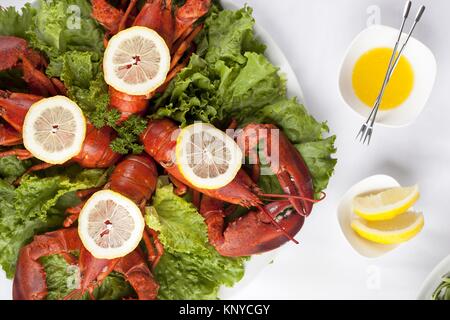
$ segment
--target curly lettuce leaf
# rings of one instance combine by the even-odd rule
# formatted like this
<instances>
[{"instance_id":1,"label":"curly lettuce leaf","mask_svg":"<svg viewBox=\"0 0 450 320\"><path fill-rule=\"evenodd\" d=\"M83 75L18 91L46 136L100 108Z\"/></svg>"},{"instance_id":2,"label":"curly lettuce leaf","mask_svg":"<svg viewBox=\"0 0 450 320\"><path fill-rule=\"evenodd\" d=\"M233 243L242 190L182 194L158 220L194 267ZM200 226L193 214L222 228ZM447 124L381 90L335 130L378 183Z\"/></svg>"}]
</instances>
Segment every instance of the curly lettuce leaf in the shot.
<instances>
[{"instance_id":1,"label":"curly lettuce leaf","mask_svg":"<svg viewBox=\"0 0 450 320\"><path fill-rule=\"evenodd\" d=\"M334 145L336 137L332 136L322 140L295 145L303 157L313 178L314 188L316 193L325 190L334 171L337 161L337 160L331 156L337 151Z\"/></svg>"},{"instance_id":2,"label":"curly lettuce leaf","mask_svg":"<svg viewBox=\"0 0 450 320\"><path fill-rule=\"evenodd\" d=\"M227 62L227 64L245 64L247 60L244 54L247 52L264 53L266 46L256 39L253 30L255 21L252 15L252 10L249 6L236 11L225 10L223 11L213 10L210 14L205 23L205 27L202 35L200 38L198 52L209 64L213 65L220 60Z\"/></svg>"},{"instance_id":3,"label":"curly lettuce leaf","mask_svg":"<svg viewBox=\"0 0 450 320\"><path fill-rule=\"evenodd\" d=\"M33 19L36 14L36 9L29 4L25 4L22 8L20 13L13 7L8 7L6 8L0 7L0 36L13 36L28 39L27 31L30 30L33 23Z\"/></svg>"},{"instance_id":4,"label":"curly lettuce leaf","mask_svg":"<svg viewBox=\"0 0 450 320\"><path fill-rule=\"evenodd\" d=\"M64 258L58 255L53 255L40 258L40 262L43 266L46 273L46 279L48 290L47 300L60 300L67 296L77 285L80 280L80 275L79 268L68 264ZM102 281L101 285L94 289L93 294L96 300L119 300L123 298L133 296L134 292L132 288L126 280L120 274L113 272ZM87 300L90 298L89 294L85 294L82 299Z\"/></svg>"},{"instance_id":5,"label":"curly lettuce leaf","mask_svg":"<svg viewBox=\"0 0 450 320\"><path fill-rule=\"evenodd\" d=\"M298 103L295 98L293 99L280 98L279 100L260 109L244 120L243 125L253 122L260 123L272 123L277 125L284 132L291 142L295 144L316 141L323 139L323 135L329 131L328 127L325 123L321 123L314 119L307 111L304 106Z\"/></svg>"},{"instance_id":6,"label":"curly lettuce leaf","mask_svg":"<svg viewBox=\"0 0 450 320\"><path fill-rule=\"evenodd\" d=\"M28 32L31 46L44 52L48 55L50 59L55 58L68 51L85 51L94 52L100 55L103 51L103 32L101 28L91 17L92 8L88 0L73 0L51 1L39 0L38 5L37 13L34 18L34 25Z\"/></svg>"},{"instance_id":7,"label":"curly lettuce leaf","mask_svg":"<svg viewBox=\"0 0 450 320\"><path fill-rule=\"evenodd\" d=\"M26 171L33 163L29 160L21 161L15 156L10 156L8 157L0 158L0 178L2 178L9 182L12 182L24 174Z\"/></svg>"},{"instance_id":8,"label":"curly lettuce leaf","mask_svg":"<svg viewBox=\"0 0 450 320\"><path fill-rule=\"evenodd\" d=\"M264 55L251 52L246 52L244 56L247 60L245 65L238 72L228 71L225 73L227 77L221 80L228 82L221 96L223 112L229 118L234 118L241 122L247 117L267 105L272 103L286 94L285 81L278 73L278 69L272 65ZM233 80L229 79L229 72L233 73L237 76ZM223 64L221 68L226 68Z\"/></svg>"},{"instance_id":9,"label":"curly lettuce leaf","mask_svg":"<svg viewBox=\"0 0 450 320\"><path fill-rule=\"evenodd\" d=\"M103 78L103 74L101 70L101 61L95 53L89 52L70 51L52 60L47 70L47 74L52 77L59 77L64 83L68 90L68 96L79 104L80 107L87 116L103 122L97 123L94 120L94 125L101 127L106 125L103 115L107 112L109 104L108 88Z\"/></svg>"},{"instance_id":10,"label":"curly lettuce leaf","mask_svg":"<svg viewBox=\"0 0 450 320\"><path fill-rule=\"evenodd\" d=\"M221 103L217 94L218 85L213 73L209 68L207 63L197 55L193 54L187 67L183 69L171 83L160 98L155 103L157 109L153 117L160 118L169 117L179 122L184 126L188 123L198 120L205 122L212 122L221 118L220 111L218 107Z\"/></svg>"},{"instance_id":11,"label":"curly lettuce leaf","mask_svg":"<svg viewBox=\"0 0 450 320\"><path fill-rule=\"evenodd\" d=\"M96 170L85 170L69 176L60 175L45 177L44 178L35 176L24 177L20 186L16 189L5 180L0 180L0 264L9 278L13 277L19 249L24 245L36 234L61 226L66 208L79 204L79 200L75 195L73 191L95 187L104 182L104 171Z\"/></svg>"},{"instance_id":12,"label":"curly lettuce leaf","mask_svg":"<svg viewBox=\"0 0 450 320\"><path fill-rule=\"evenodd\" d=\"M200 38L197 53L193 55L188 66L173 80L168 88L156 102L156 112L154 117L169 117L179 122L184 126L194 121L211 122L222 128L231 119L236 119L241 126L252 122L259 123L272 123L282 129L292 143L296 144L304 157L313 178L316 192L322 191L327 185L336 163L332 156L335 152L334 137L325 138L329 130L327 124L318 122L294 99L287 99L286 94L285 79L279 74L279 70L264 56L264 48L255 37L253 30L254 22L251 9L247 7L237 11L223 11L213 10L205 23L205 28ZM260 187L268 193L278 193L283 192L275 176L262 176L260 182ZM305 143L315 143L304 146ZM314 151L321 150L320 154Z\"/></svg>"},{"instance_id":13,"label":"curly lettuce leaf","mask_svg":"<svg viewBox=\"0 0 450 320\"><path fill-rule=\"evenodd\" d=\"M159 232L159 238L165 248L165 252L155 271L155 276L160 284L159 299L217 299L218 291L221 285L232 286L242 278L244 273L244 259L222 257L208 242L207 229L203 219L192 204L174 194L172 185L159 186L153 198L152 208L147 208L146 221L149 227Z\"/></svg>"}]
</instances>

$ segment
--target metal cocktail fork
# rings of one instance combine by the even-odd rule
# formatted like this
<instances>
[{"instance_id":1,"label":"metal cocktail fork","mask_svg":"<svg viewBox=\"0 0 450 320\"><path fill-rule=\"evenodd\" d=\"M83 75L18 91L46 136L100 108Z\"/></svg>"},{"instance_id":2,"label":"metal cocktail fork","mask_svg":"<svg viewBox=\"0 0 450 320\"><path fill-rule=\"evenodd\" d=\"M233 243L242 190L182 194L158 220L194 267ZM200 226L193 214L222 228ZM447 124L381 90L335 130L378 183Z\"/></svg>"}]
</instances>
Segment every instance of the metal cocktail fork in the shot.
<instances>
[{"instance_id":1,"label":"metal cocktail fork","mask_svg":"<svg viewBox=\"0 0 450 320\"><path fill-rule=\"evenodd\" d=\"M373 133L373 129L378 111L386 88L393 73L401 57L406 46L414 31L417 24L420 20L425 10L425 6L421 6L415 18L415 20L411 28L405 41L400 49L397 55L397 50L399 46L407 18L408 18L412 3L412 1L408 1L405 6L402 23L399 32L398 37L396 42L391 56L386 74L379 94L377 98L370 114L368 118L361 128L356 138L360 137L360 142L366 143L366 141L369 146Z\"/></svg>"}]
</instances>

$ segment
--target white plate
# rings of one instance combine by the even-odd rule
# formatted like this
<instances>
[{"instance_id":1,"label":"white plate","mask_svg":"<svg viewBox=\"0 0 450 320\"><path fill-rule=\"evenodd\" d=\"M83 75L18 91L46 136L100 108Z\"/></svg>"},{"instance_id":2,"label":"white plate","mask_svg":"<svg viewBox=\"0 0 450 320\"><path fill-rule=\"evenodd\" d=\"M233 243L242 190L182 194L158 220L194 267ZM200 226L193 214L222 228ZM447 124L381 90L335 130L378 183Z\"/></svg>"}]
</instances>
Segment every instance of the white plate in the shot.
<instances>
[{"instance_id":1,"label":"white plate","mask_svg":"<svg viewBox=\"0 0 450 320\"><path fill-rule=\"evenodd\" d=\"M352 187L349 190L342 198L338 207L338 212L337 212L339 224L344 235L353 249L363 256L371 258L375 258L385 254L390 251L396 248L399 245L388 245L378 244L364 239L355 233L351 227L351 221L354 215L352 208L352 200L355 196L366 193L400 186L400 184L392 177L385 175L375 175L363 180Z\"/></svg>"},{"instance_id":2,"label":"white plate","mask_svg":"<svg viewBox=\"0 0 450 320\"><path fill-rule=\"evenodd\" d=\"M409 97L403 104L396 108L388 111L379 111L377 119L377 123L389 127L402 127L410 124L417 118L424 108L431 93L435 80L437 67L435 58L432 52L421 42L411 37L405 50L404 55L410 62L414 71L414 87ZM380 47L386 47L393 48L398 35L399 30L386 26L376 25L363 30L353 41L348 49L340 69L339 82L340 94L347 105L354 111L360 115L365 119L369 116L371 109L366 106L356 95L353 89L352 80L353 69L355 64L361 55L372 49ZM404 33L402 42L406 36Z\"/></svg>"},{"instance_id":3,"label":"white plate","mask_svg":"<svg viewBox=\"0 0 450 320\"><path fill-rule=\"evenodd\" d=\"M417 299L420 300L431 300L432 295L440 284L442 283L442 277L450 272L450 254L436 266L426 279L424 283Z\"/></svg>"},{"instance_id":4,"label":"white plate","mask_svg":"<svg viewBox=\"0 0 450 320\"><path fill-rule=\"evenodd\" d=\"M296 76L286 57L267 31L257 24L255 24L255 31L259 39L267 45L267 49L266 54L272 63L280 68L280 72L283 73L287 80L287 89L289 97L297 96L299 103L303 103L303 92ZM220 299L231 299L244 287L254 280L261 271L273 261L277 253L276 250L268 253L252 257L252 258L246 265L246 272L244 278L232 288L222 288L219 295ZM0 299L12 299L12 281L8 280L0 267ZM240 8L228 0L223 0L222 4L225 9L238 10ZM21 5L16 5L17 7L21 7Z\"/></svg>"}]
</instances>

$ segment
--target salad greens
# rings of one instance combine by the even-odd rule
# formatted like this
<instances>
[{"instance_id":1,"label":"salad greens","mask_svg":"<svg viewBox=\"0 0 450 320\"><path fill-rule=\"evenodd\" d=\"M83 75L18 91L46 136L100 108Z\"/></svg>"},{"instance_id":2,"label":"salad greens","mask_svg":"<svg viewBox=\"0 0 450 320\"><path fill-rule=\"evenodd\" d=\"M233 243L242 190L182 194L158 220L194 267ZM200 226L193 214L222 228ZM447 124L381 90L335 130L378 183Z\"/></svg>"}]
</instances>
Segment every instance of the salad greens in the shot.
<instances>
[{"instance_id":1,"label":"salad greens","mask_svg":"<svg viewBox=\"0 0 450 320\"><path fill-rule=\"evenodd\" d=\"M256 39L253 31L254 21L249 6L237 11L221 11L214 9L206 21L204 30L199 40L198 53L193 55L188 66L179 74L156 103L157 109L154 117L169 117L185 125L194 121L211 122L222 127L232 119L236 119L242 126L250 122L263 123L272 123L278 126L297 147L304 158L313 177L315 191L319 192L325 189L332 174L336 163L332 156L336 151L334 145L335 137L323 138L329 130L326 123L320 123L307 113L306 109L294 99L288 99L286 95L285 80L279 73L279 69L272 65L264 55L265 46ZM282 192L275 176L263 176L260 185L267 193Z\"/></svg>"},{"instance_id":2,"label":"salad greens","mask_svg":"<svg viewBox=\"0 0 450 320\"><path fill-rule=\"evenodd\" d=\"M23 167L15 163L9 158L10 164L7 170L2 166L0 177L0 264L9 278L14 276L16 262L20 248L28 242L35 234L61 227L64 217L64 211L68 208L78 204L79 200L75 195L73 191L100 186L106 182L103 169L81 170L77 165L66 169L64 174L58 169L52 175L51 170L45 171L45 177L33 176L25 176L22 180L20 186L16 188L7 182L8 178L14 177L23 171ZM15 165L17 171L12 171Z\"/></svg>"},{"instance_id":3,"label":"salad greens","mask_svg":"<svg viewBox=\"0 0 450 320\"><path fill-rule=\"evenodd\" d=\"M40 261L44 267L47 275L46 279L49 293L48 292L47 300L59 300L64 298L73 290L69 289L75 287L80 278L79 270L77 267L69 265L64 258L58 255L53 255L41 258ZM134 292L132 288L119 273L112 272L101 284L101 285L95 288L93 294L96 300L117 300L128 297L133 296ZM82 299L88 299L90 298L87 292Z\"/></svg>"},{"instance_id":4,"label":"salad greens","mask_svg":"<svg viewBox=\"0 0 450 320\"><path fill-rule=\"evenodd\" d=\"M160 285L159 299L217 299L219 289L221 285L232 286L244 276L244 258L227 258L222 256L209 244L206 226L202 217L191 203L175 195L171 184L167 185L160 184L153 198L152 206L147 209L146 222L149 227L159 232L159 238L164 246L165 251L155 271L155 276Z\"/></svg>"},{"instance_id":5,"label":"salad greens","mask_svg":"<svg viewBox=\"0 0 450 320\"><path fill-rule=\"evenodd\" d=\"M315 120L300 103L287 97L285 80L277 68L264 56L265 45L258 40L253 30L254 22L251 8L247 7L237 11L222 10L215 4L204 23L204 29L197 39L197 52L193 54L187 67L182 70L170 84L167 90L152 101L153 118L170 117L184 126L198 120L225 128L231 119L236 119L241 126L252 122L276 124L283 131L303 156L312 175L316 193L326 188L337 160L333 159L335 136L327 137L328 125ZM67 88L69 97L78 103L92 124L97 127L110 126L118 132L118 138L110 144L114 151L124 154L143 152L137 136L145 129L147 119L135 116L118 126L119 112L109 109L108 87L103 79L102 66L104 29L91 18L91 7L88 0L71 0L51 1L39 0L36 8L27 5L19 12L12 8L0 8L0 34L21 37L29 41L30 47L40 51L49 59L47 76L60 78ZM243 277L245 258L224 258L208 243L207 228L202 217L188 199L176 196L173 192L173 185L161 181L146 214L146 223L157 231L166 251L154 273L160 285L159 299L216 299L221 285L232 286ZM17 188L13 184L35 161L20 161L13 157L0 159L0 264L9 278L13 277L19 249L37 234L61 228L65 210L79 203L74 191L104 185L110 172L101 170L87 170L74 166L63 169L55 168L24 177ZM60 299L70 292L68 285L78 277L77 270L68 265L62 257L55 255L40 259L47 273L48 299ZM118 299L132 295L132 289L120 274L112 273L94 293L97 299ZM20 72L14 70L10 72L0 72L0 88L24 90ZM282 193L281 187L275 176L262 176L259 185L266 193Z\"/></svg>"},{"instance_id":6,"label":"salad greens","mask_svg":"<svg viewBox=\"0 0 450 320\"><path fill-rule=\"evenodd\" d=\"M434 300L450 300L450 273L449 273L442 277L442 282L436 289L432 296L433 301Z\"/></svg>"}]
</instances>

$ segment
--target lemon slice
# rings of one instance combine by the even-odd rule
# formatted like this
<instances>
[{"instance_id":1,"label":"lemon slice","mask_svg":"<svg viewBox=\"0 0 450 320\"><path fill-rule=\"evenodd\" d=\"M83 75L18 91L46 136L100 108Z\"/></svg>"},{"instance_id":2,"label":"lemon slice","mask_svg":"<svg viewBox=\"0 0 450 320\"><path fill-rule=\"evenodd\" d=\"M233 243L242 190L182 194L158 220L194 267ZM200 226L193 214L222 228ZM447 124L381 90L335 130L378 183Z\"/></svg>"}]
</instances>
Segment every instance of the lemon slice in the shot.
<instances>
[{"instance_id":1,"label":"lemon slice","mask_svg":"<svg viewBox=\"0 0 450 320\"><path fill-rule=\"evenodd\" d=\"M105 81L116 90L131 95L146 95L157 89L165 80L169 71L171 62L170 51L162 37L155 31L149 28L136 26L120 32L111 38L105 51L103 64Z\"/></svg>"},{"instance_id":2,"label":"lemon slice","mask_svg":"<svg viewBox=\"0 0 450 320\"><path fill-rule=\"evenodd\" d=\"M133 201L115 192L108 190L103 190L96 193L87 201L80 214L78 224L78 232L85 248L95 257L99 259L113 259L125 256L135 250L142 238L145 224L143 216L140 210Z\"/></svg>"},{"instance_id":3,"label":"lemon slice","mask_svg":"<svg viewBox=\"0 0 450 320\"><path fill-rule=\"evenodd\" d=\"M398 244L409 240L418 234L422 229L424 225L424 218L422 213L411 212L407 212L396 217L390 220L382 221L367 221L358 217L352 220L351 227L360 236L370 241L382 244Z\"/></svg>"},{"instance_id":4,"label":"lemon slice","mask_svg":"<svg viewBox=\"0 0 450 320\"><path fill-rule=\"evenodd\" d=\"M392 219L398 215L403 213L413 206L420 196L419 191L419 187L417 185L410 187L400 187L388 189L380 192L358 196L353 199L353 210L356 214L365 219L371 221L375 221Z\"/></svg>"},{"instance_id":5,"label":"lemon slice","mask_svg":"<svg viewBox=\"0 0 450 320\"><path fill-rule=\"evenodd\" d=\"M82 111L75 102L63 96L55 96L50 98L40 100L32 105L26 115L23 127L23 141L25 148L33 154L33 156L47 163L54 164L61 164L66 162L80 152L86 135L86 121Z\"/></svg>"},{"instance_id":6,"label":"lemon slice","mask_svg":"<svg viewBox=\"0 0 450 320\"><path fill-rule=\"evenodd\" d=\"M234 179L241 167L243 156L241 150L234 140L225 133L211 125L202 123L197 123L182 129L177 139L176 152L176 162L181 173L193 186L204 189L218 189L228 184Z\"/></svg>"}]
</instances>

